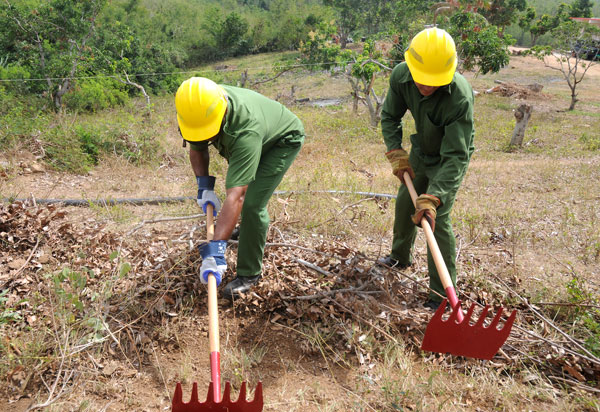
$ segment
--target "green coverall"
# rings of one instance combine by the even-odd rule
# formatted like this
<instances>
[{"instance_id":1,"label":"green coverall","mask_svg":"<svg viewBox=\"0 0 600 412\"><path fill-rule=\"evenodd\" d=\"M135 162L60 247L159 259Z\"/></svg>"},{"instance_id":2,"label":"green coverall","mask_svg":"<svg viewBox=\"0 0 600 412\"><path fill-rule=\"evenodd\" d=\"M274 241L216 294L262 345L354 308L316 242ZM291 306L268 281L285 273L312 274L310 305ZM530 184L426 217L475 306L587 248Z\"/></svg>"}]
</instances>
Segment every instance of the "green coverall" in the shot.
<instances>
[{"instance_id":1,"label":"green coverall","mask_svg":"<svg viewBox=\"0 0 600 412\"><path fill-rule=\"evenodd\" d=\"M206 150L211 143L228 162L226 179L226 189L248 185L242 208L237 263L237 276L255 276L261 273L264 248L270 220L267 209L267 204L275 189L301 149L305 136L303 125L295 115L281 104L251 90L224 85L221 85L227 93L228 104L224 124L220 133L210 143L202 142L191 144L192 150Z\"/></svg>"},{"instance_id":2,"label":"green coverall","mask_svg":"<svg viewBox=\"0 0 600 412\"><path fill-rule=\"evenodd\" d=\"M390 87L383 106L381 119L382 133L388 151L402 148L402 118L409 109L415 121L416 133L409 137L412 145L409 160L415 174L413 181L417 194L427 193L441 199L441 205L438 207L434 234L454 285L456 285L456 245L450 219L450 213L459 187L466 172L470 158L474 150L473 142L474 138L473 111L474 100L472 88L464 77L457 72L450 84L439 88L430 96L425 97L421 95L414 82L406 63L401 63L393 69L390 79ZM392 248L390 256L405 266L411 264L411 251L418 230L410 218L415 209L406 186L401 185L396 200L395 217ZM431 289L445 297L445 292L428 247L428 264ZM436 301L442 300L439 296L430 292L429 299Z\"/></svg>"}]
</instances>

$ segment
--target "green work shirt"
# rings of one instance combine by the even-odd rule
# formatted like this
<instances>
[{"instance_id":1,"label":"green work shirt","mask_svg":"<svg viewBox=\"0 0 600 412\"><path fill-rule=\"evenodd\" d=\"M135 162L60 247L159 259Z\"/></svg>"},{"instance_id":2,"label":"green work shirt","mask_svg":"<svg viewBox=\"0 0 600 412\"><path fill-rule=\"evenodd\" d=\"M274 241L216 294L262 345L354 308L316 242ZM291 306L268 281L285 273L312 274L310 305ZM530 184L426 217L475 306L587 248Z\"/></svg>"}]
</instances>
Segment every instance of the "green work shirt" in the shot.
<instances>
[{"instance_id":1,"label":"green work shirt","mask_svg":"<svg viewBox=\"0 0 600 412\"><path fill-rule=\"evenodd\" d=\"M382 133L388 151L402 148L402 119L408 109L411 112L416 126L416 133L409 137L412 145L411 158L416 155L426 167L438 170L429 183L428 193L437 197L444 203L448 192L459 185L465 172L474 149L473 143L474 137L473 112L474 98L471 86L461 74L456 72L451 83L441 87L428 97L422 96L416 86L406 63L401 63L393 69L390 79L390 87L382 109L381 120Z\"/></svg>"},{"instance_id":2,"label":"green work shirt","mask_svg":"<svg viewBox=\"0 0 600 412\"><path fill-rule=\"evenodd\" d=\"M225 85L221 85L226 91L228 103L225 121L222 130L212 142L217 150L229 163L226 179L226 189L247 185L254 181L262 154L279 142L286 139L305 134L303 126L298 117L280 103L251 90ZM206 150L210 142L197 142L190 144L193 150Z\"/></svg>"}]
</instances>

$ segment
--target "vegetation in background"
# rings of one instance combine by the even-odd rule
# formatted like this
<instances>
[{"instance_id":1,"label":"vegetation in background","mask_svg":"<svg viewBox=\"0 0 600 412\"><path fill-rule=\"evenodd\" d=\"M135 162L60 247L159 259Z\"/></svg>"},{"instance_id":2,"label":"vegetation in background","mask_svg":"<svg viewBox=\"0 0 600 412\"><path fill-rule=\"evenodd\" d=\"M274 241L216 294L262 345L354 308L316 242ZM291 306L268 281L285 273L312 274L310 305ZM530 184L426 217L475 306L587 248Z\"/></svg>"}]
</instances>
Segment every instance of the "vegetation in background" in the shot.
<instances>
[{"instance_id":1,"label":"vegetation in background","mask_svg":"<svg viewBox=\"0 0 600 412\"><path fill-rule=\"evenodd\" d=\"M596 64L595 60L599 59L598 40L600 36L600 30L591 25L569 20L562 22L559 26L552 30L552 44L547 46L535 46L528 51L545 63L546 67L561 73L569 88L571 101L568 110L574 110L575 106L578 101L577 87L584 79L589 68Z\"/></svg>"},{"instance_id":2,"label":"vegetation in background","mask_svg":"<svg viewBox=\"0 0 600 412\"><path fill-rule=\"evenodd\" d=\"M150 157L144 150L155 151L159 144L156 137L143 137L140 132L98 132L97 141L79 145L79 131L48 113L49 108L70 113L98 113L107 109L130 105L130 97L142 94L146 97L146 110L139 116L149 116L157 96L173 93L183 79L198 72L190 69L225 59L249 54L300 49L302 63L313 69L324 69L346 74L356 108L362 101L369 110L371 126L377 126L382 102L386 92L385 75L400 61L411 37L433 20L440 6L450 11L436 22L455 37L460 60L459 70L492 74L508 63L508 46L515 41L504 29L518 20L536 39L573 15L589 15L591 3L581 0L557 7L553 14L540 16L523 0L495 0L490 2L454 0L443 3L412 0L380 0L369 2L356 2L352 0L261 0L233 1L200 0L196 2L180 0L102 0L69 2L62 0L9 0L0 3L0 74L1 122L9 126L0 130L0 148L5 149L18 142L34 143L47 151L45 159L61 170L85 170L95 164L97 157L110 152L137 162ZM216 73L213 80L247 83L226 73ZM279 74L293 68L296 62L289 61L274 69ZM364 40L360 46L343 48L351 38ZM72 159L63 152L70 148L82 149ZM142 150L122 149L137 144ZM114 136L129 136L124 143ZM85 151L97 146L97 153Z\"/></svg>"},{"instance_id":3,"label":"vegetation in background","mask_svg":"<svg viewBox=\"0 0 600 412\"><path fill-rule=\"evenodd\" d=\"M79 75L83 62L91 58L93 54L90 44L95 34L96 19L106 3L106 0L78 1L51 0L53 1L27 2L23 1L3 2L0 6L0 37L4 38L0 52L6 59L7 66L28 72L32 78L43 78L45 82L35 81L29 83L30 92L45 92L51 97L56 109L60 109L62 105L62 97L71 90L74 83L74 77Z\"/></svg>"},{"instance_id":4,"label":"vegetation in background","mask_svg":"<svg viewBox=\"0 0 600 412\"><path fill-rule=\"evenodd\" d=\"M451 16L448 20L448 31L455 40L459 62L459 69L461 72L466 70L473 71L483 74L490 73L495 73L508 64L509 60L508 46L514 43L511 35L500 36L498 27L490 24L478 13L472 13L461 10Z\"/></svg>"}]
</instances>

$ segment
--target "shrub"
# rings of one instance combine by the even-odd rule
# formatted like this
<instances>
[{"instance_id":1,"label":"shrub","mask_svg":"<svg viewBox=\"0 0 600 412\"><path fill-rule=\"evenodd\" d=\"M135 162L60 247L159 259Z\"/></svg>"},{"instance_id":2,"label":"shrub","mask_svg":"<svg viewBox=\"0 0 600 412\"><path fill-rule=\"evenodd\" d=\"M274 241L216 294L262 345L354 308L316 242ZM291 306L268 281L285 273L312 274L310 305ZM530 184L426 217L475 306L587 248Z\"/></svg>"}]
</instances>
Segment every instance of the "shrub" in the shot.
<instances>
[{"instance_id":1,"label":"shrub","mask_svg":"<svg viewBox=\"0 0 600 412\"><path fill-rule=\"evenodd\" d=\"M21 66L12 64L4 67L0 65L0 80L14 80L12 81L7 81L3 82L3 84L7 90L19 93L23 93L29 91L28 83L20 79L26 79L30 77L29 71L25 68Z\"/></svg>"},{"instance_id":2,"label":"shrub","mask_svg":"<svg viewBox=\"0 0 600 412\"><path fill-rule=\"evenodd\" d=\"M44 130L47 123L47 116L42 113L42 109L43 103L42 99L29 96L25 99L16 92L12 92L0 84L0 126L0 150L6 150L12 147L16 143L26 138L39 134L38 130Z\"/></svg>"},{"instance_id":3,"label":"shrub","mask_svg":"<svg viewBox=\"0 0 600 412\"><path fill-rule=\"evenodd\" d=\"M64 104L70 109L80 112L96 112L108 108L123 105L128 99L126 85L122 84L113 78L103 77L92 78L79 80L76 85L70 92L66 94L63 100Z\"/></svg>"},{"instance_id":4,"label":"shrub","mask_svg":"<svg viewBox=\"0 0 600 412\"><path fill-rule=\"evenodd\" d=\"M88 171L93 163L89 154L85 152L82 148L85 144L82 145L75 130L63 125L58 125L46 131L44 138L44 144L46 155L46 159L51 166L58 170L73 171L71 172L82 173Z\"/></svg>"}]
</instances>

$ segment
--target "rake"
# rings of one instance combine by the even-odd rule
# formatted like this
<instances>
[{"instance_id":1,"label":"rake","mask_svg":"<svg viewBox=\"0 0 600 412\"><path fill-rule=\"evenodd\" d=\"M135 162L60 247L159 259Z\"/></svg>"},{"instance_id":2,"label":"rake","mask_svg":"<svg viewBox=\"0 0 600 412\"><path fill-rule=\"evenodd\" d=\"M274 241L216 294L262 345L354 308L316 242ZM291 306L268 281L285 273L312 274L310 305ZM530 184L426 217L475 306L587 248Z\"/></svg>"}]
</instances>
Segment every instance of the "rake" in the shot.
<instances>
[{"instance_id":1,"label":"rake","mask_svg":"<svg viewBox=\"0 0 600 412\"><path fill-rule=\"evenodd\" d=\"M184 404L181 384L177 383L172 403L172 412L261 412L263 408L262 383L258 383L254 393L254 398L251 402L246 400L246 382L242 382L237 401L231 401L231 387L230 382L226 382L224 391L221 397L221 389L218 312L217 297L217 284L215 276L209 275L208 280L208 304L211 381L209 385L207 398L205 402L199 402L197 385L194 381L190 402ZM207 238L210 242L214 236L213 207L209 204L206 211L207 217Z\"/></svg>"},{"instance_id":2,"label":"rake","mask_svg":"<svg viewBox=\"0 0 600 412\"><path fill-rule=\"evenodd\" d=\"M472 325L471 320L476 304L471 305L465 317L461 307L461 302L457 298L453 284L428 220L424 215L421 225L425 233L428 245L446 293L447 299L444 299L427 326L421 348L426 351L442 353L449 353L454 355L482 359L491 360L505 342L509 335L516 316L516 310L511 313L501 329L497 329L503 310L501 306L489 326L484 326L484 322L489 310L489 305L485 306L477 322ZM409 174L405 171L403 178L415 206L417 194ZM448 301L453 313L444 321L443 315Z\"/></svg>"}]
</instances>

